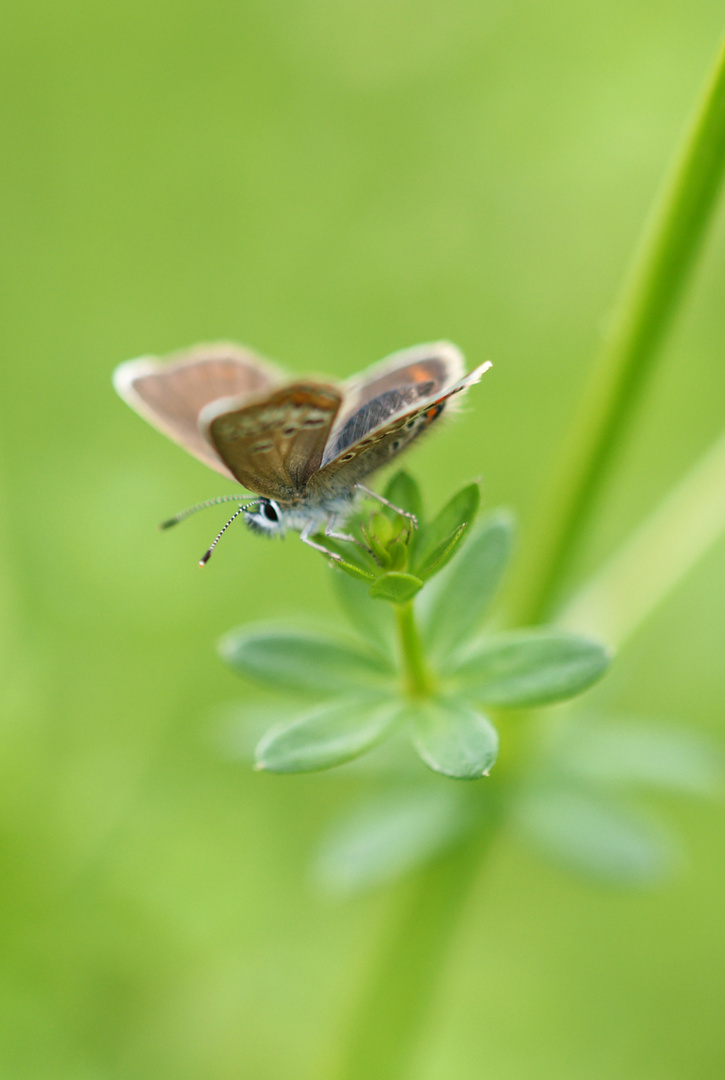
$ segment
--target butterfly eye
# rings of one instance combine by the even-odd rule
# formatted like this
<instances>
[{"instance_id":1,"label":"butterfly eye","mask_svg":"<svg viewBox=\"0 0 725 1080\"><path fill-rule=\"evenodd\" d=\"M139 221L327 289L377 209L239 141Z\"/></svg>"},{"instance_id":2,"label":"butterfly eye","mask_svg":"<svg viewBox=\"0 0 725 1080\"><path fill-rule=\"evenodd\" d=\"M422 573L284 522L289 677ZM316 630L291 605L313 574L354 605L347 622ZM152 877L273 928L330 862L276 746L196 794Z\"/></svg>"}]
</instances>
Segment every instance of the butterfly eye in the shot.
<instances>
[{"instance_id":1,"label":"butterfly eye","mask_svg":"<svg viewBox=\"0 0 725 1080\"><path fill-rule=\"evenodd\" d=\"M253 531L267 536L284 535L284 513L278 504L273 500L266 498L260 498L257 502L255 511L246 513L246 524Z\"/></svg>"}]
</instances>

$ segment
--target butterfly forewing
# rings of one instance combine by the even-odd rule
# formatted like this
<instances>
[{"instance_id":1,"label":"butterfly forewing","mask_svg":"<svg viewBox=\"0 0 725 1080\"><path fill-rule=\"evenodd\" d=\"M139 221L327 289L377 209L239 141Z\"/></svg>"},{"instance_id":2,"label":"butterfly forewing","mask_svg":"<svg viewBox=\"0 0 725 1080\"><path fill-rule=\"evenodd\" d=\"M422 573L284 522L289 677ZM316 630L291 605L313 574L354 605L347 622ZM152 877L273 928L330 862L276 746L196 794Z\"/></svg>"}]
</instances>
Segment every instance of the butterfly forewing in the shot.
<instances>
[{"instance_id":1,"label":"butterfly forewing","mask_svg":"<svg viewBox=\"0 0 725 1080\"><path fill-rule=\"evenodd\" d=\"M205 463L226 476L233 476L198 427L198 417L203 407L218 399L231 397L258 397L280 380L276 372L252 353L237 346L222 343L197 348L162 361L150 357L130 361L121 365L114 374L114 385L120 396L136 411L156 427Z\"/></svg>"},{"instance_id":2,"label":"butterfly forewing","mask_svg":"<svg viewBox=\"0 0 725 1080\"><path fill-rule=\"evenodd\" d=\"M203 409L199 419L200 426L234 477L254 493L284 501L301 496L309 478L320 468L325 446L343 397L342 388L310 381L290 384L252 403L231 399L215 402Z\"/></svg>"}]
</instances>

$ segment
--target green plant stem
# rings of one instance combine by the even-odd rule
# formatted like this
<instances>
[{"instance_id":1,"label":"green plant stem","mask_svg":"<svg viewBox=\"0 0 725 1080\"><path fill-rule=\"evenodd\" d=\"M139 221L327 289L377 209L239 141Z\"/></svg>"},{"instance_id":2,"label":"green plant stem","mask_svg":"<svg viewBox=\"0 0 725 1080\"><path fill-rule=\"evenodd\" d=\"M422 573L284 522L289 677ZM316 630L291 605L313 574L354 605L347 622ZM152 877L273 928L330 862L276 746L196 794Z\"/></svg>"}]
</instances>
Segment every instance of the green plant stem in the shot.
<instances>
[{"instance_id":1,"label":"green plant stem","mask_svg":"<svg viewBox=\"0 0 725 1080\"><path fill-rule=\"evenodd\" d=\"M412 1059L431 1006L434 990L438 985L470 893L495 832L493 818L485 834L462 844L418 871L415 877L401 887L400 901L375 961L371 978L355 1013L345 1046L345 1058L334 1071L335 1080L407 1080Z\"/></svg>"},{"instance_id":2,"label":"green plant stem","mask_svg":"<svg viewBox=\"0 0 725 1080\"><path fill-rule=\"evenodd\" d=\"M406 689L411 696L420 697L429 696L433 689L432 680L426 664L423 647L415 620L413 601L395 607L399 646L406 676Z\"/></svg>"},{"instance_id":3,"label":"green plant stem","mask_svg":"<svg viewBox=\"0 0 725 1080\"><path fill-rule=\"evenodd\" d=\"M724 43L685 138L644 231L644 235L625 282L606 343L573 430L564 447L559 470L554 470L557 495L548 501L552 511L535 541L539 555L529 580L522 583L521 598L513 617L518 624L538 622L547 617L558 600L601 496L675 314L713 214L725 170L725 47Z\"/></svg>"}]
</instances>

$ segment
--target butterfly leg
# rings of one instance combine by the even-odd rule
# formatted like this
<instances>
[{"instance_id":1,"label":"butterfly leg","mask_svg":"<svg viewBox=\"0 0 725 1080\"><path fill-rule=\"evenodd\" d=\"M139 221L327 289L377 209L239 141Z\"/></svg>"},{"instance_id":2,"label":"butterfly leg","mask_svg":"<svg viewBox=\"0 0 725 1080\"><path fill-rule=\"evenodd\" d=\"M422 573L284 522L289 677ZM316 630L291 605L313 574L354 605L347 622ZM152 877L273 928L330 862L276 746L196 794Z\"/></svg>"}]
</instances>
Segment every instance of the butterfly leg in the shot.
<instances>
[{"instance_id":1,"label":"butterfly leg","mask_svg":"<svg viewBox=\"0 0 725 1080\"><path fill-rule=\"evenodd\" d=\"M374 491L368 488L364 484L356 483L355 487L369 497L373 498L394 511L398 514L409 519L412 523L414 528L417 528L418 523L415 515L406 511L395 505Z\"/></svg>"},{"instance_id":2,"label":"butterfly leg","mask_svg":"<svg viewBox=\"0 0 725 1080\"><path fill-rule=\"evenodd\" d=\"M337 516L333 515L328 521L325 528L325 536L340 541L353 543L362 548L364 551L369 552L369 548L359 540L352 535L334 531L334 527L337 521Z\"/></svg>"},{"instance_id":3,"label":"butterfly leg","mask_svg":"<svg viewBox=\"0 0 725 1080\"><path fill-rule=\"evenodd\" d=\"M326 548L322 545L317 543L310 538L310 534L315 530L313 525L306 525L299 535L302 542L314 549L326 555L334 560L339 562L343 561L342 556Z\"/></svg>"}]
</instances>

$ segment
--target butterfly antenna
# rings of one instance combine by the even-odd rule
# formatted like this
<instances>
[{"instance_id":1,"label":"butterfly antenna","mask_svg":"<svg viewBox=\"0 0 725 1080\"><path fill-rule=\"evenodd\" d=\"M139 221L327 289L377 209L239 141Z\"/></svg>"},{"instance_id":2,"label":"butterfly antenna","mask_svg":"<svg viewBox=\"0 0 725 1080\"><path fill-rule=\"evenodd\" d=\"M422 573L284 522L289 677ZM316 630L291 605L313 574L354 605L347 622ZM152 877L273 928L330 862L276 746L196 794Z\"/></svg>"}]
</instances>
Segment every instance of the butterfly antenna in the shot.
<instances>
[{"instance_id":1,"label":"butterfly antenna","mask_svg":"<svg viewBox=\"0 0 725 1080\"><path fill-rule=\"evenodd\" d=\"M236 518L248 508L253 503L246 503L238 508L232 516L226 523L220 531L211 545L204 555L199 561L199 566L204 567L209 560L216 546L223 535Z\"/></svg>"},{"instance_id":2,"label":"butterfly antenna","mask_svg":"<svg viewBox=\"0 0 725 1080\"><path fill-rule=\"evenodd\" d=\"M221 503L246 499L246 496L234 494L230 494L214 498L195 505L175 515L171 518L159 524L158 529L164 530L176 525L188 517L199 511Z\"/></svg>"}]
</instances>

